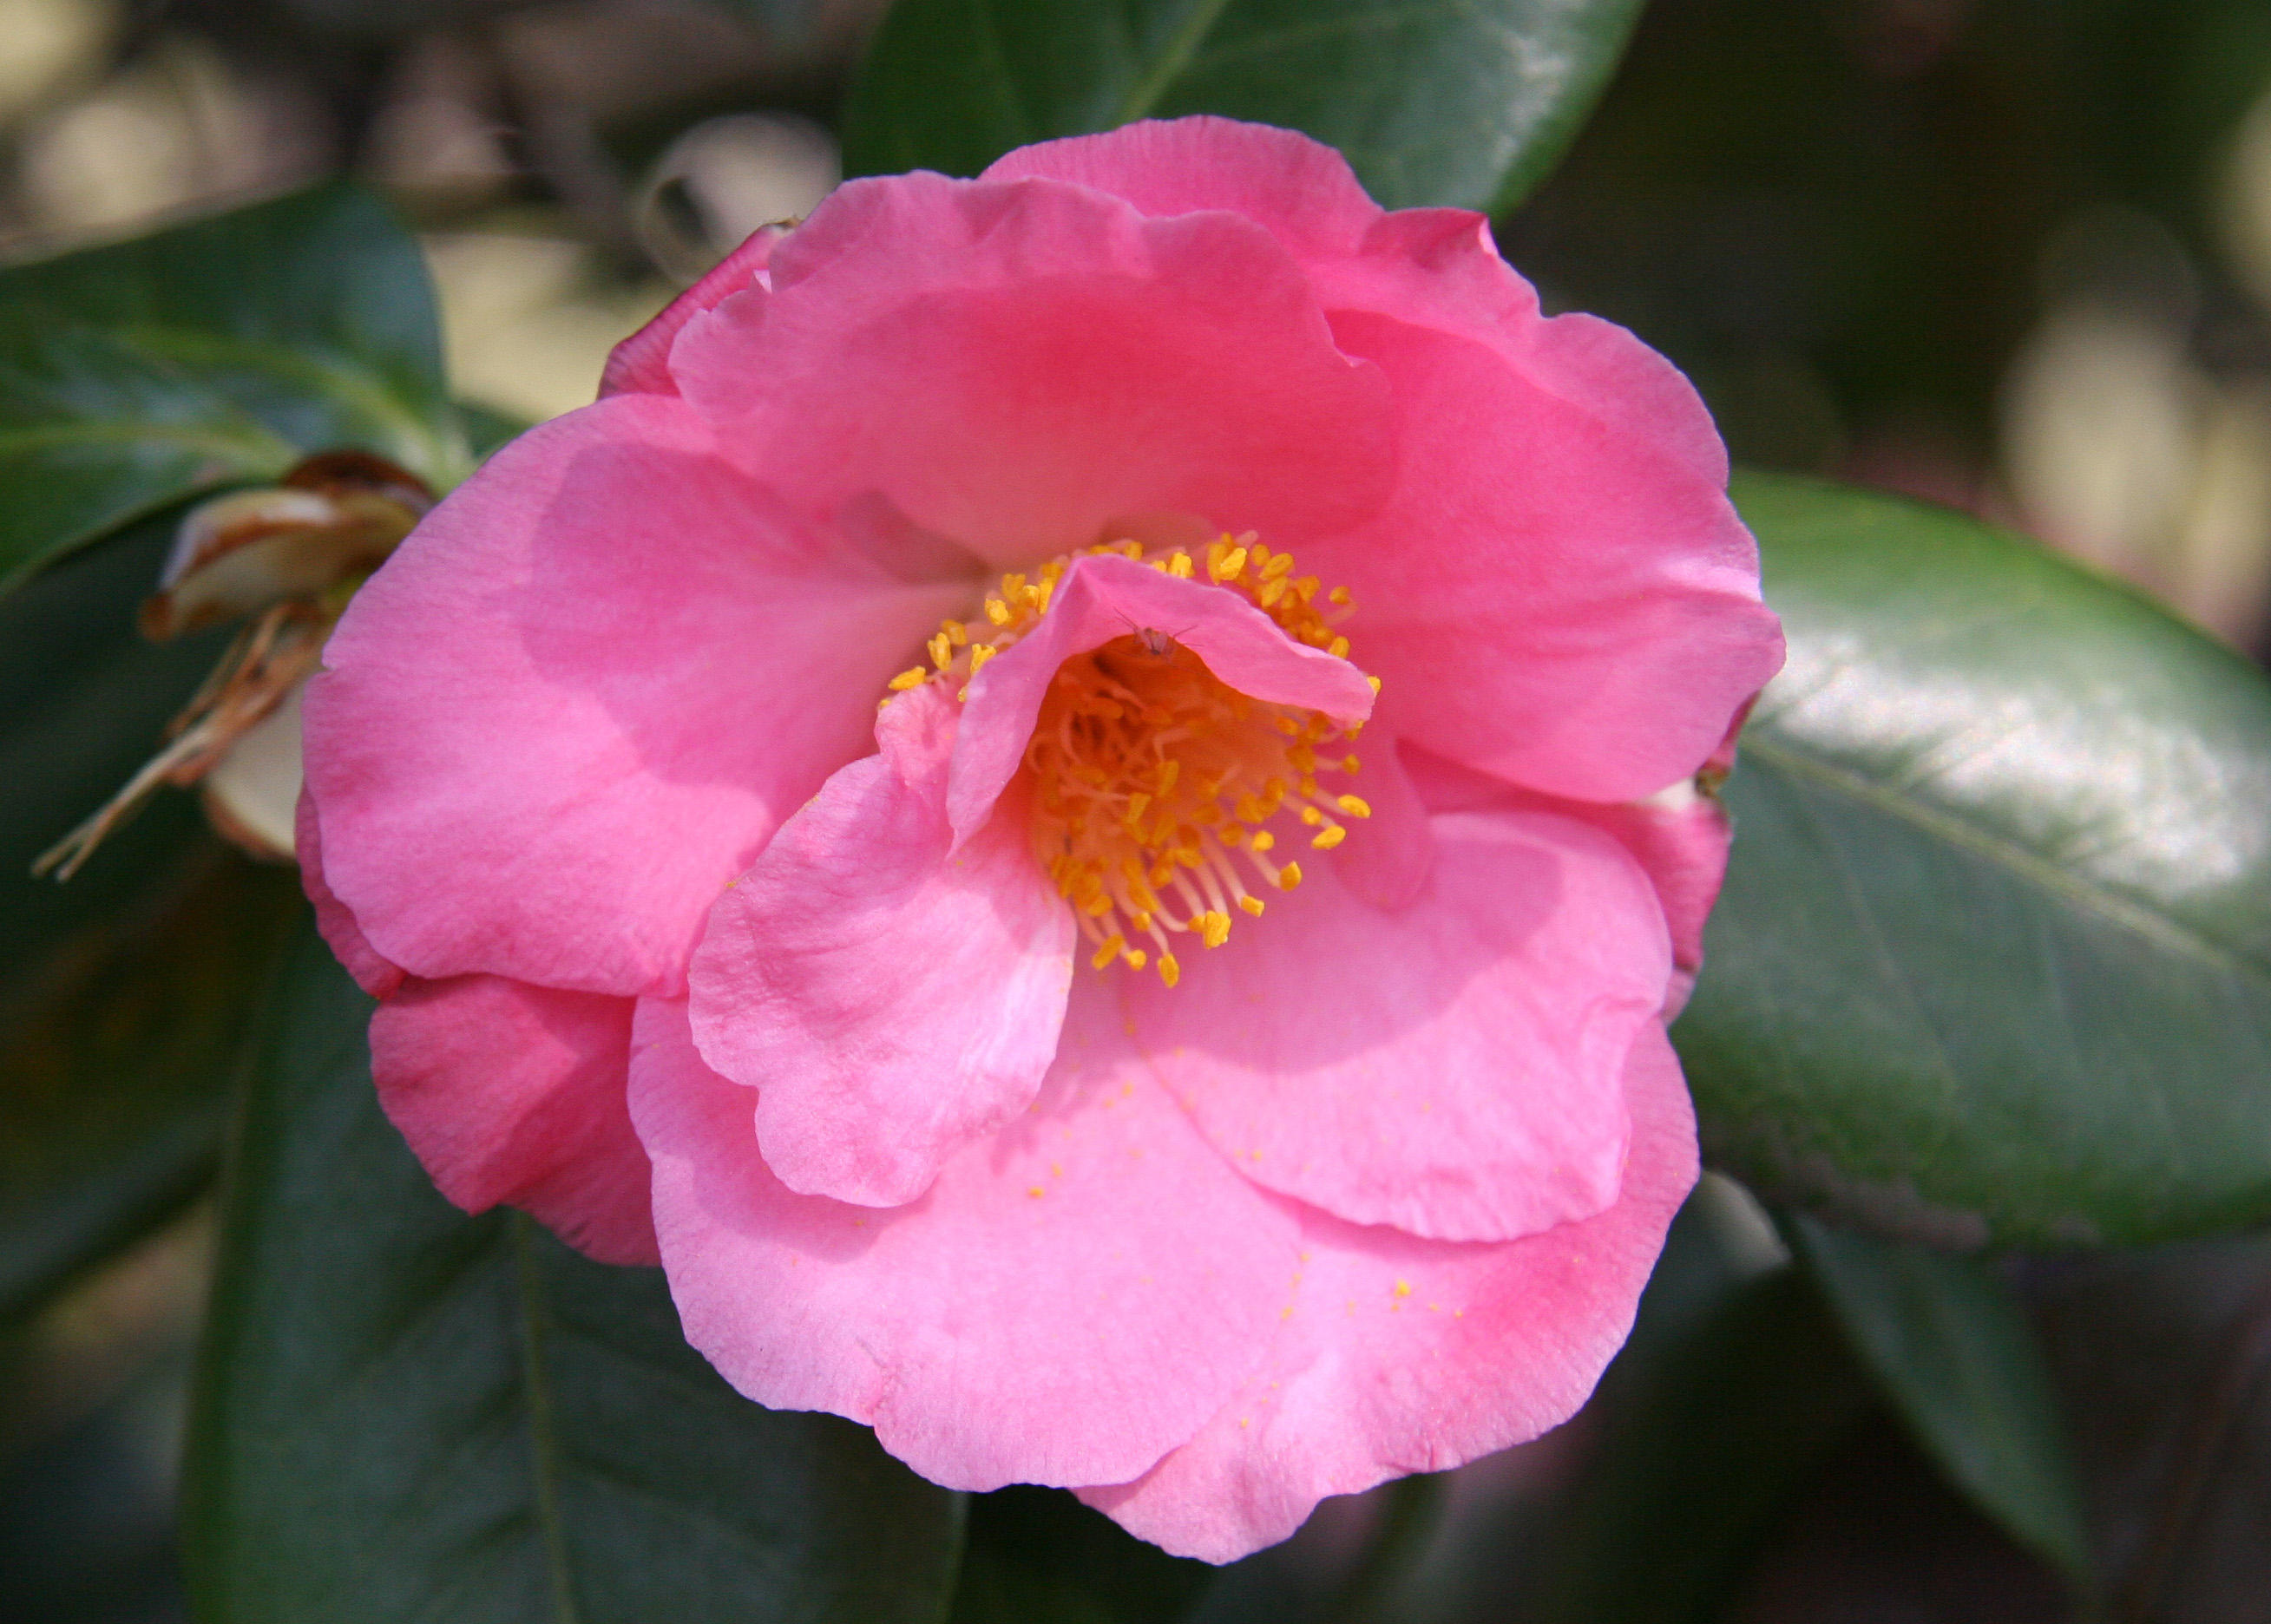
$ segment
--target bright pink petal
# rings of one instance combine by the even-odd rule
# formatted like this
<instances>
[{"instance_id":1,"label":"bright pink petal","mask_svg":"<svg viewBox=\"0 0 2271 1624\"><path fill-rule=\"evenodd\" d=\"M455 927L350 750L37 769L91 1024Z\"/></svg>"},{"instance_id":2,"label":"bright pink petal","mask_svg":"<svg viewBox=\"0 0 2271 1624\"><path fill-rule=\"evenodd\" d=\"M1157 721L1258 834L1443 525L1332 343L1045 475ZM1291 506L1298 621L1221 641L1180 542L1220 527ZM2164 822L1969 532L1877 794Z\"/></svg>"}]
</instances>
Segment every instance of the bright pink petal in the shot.
<instances>
[{"instance_id":1,"label":"bright pink petal","mask_svg":"<svg viewBox=\"0 0 2271 1624\"><path fill-rule=\"evenodd\" d=\"M640 330L617 345L607 358L599 386L599 397L629 391L675 396L679 389L668 368L669 353L679 332L693 316L712 308L724 299L751 285L763 285L772 248L785 234L785 227L768 225L758 229Z\"/></svg>"},{"instance_id":2,"label":"bright pink petal","mask_svg":"<svg viewBox=\"0 0 2271 1624\"><path fill-rule=\"evenodd\" d=\"M1128 1055L1115 1005L1092 976L1075 990L1058 1064L1031 1110L994 1139L963 1152L918 1203L884 1212L791 1194L767 1172L750 1131L748 1093L711 1072L691 1046L681 1005L643 1003L633 1067L632 1114L655 1164L656 1219L664 1261L689 1339L745 1395L772 1408L828 1410L873 1425L884 1447L934 1482L980 1491L1017 1480L1061 1485L1132 1479L1199 1429L1261 1356L1294 1266L1295 1220L1229 1169Z\"/></svg>"},{"instance_id":3,"label":"bright pink petal","mask_svg":"<svg viewBox=\"0 0 2271 1624\"><path fill-rule=\"evenodd\" d=\"M473 975L440 982L411 981L376 1011L370 1029L373 1071L383 1105L445 1196L470 1212L503 1203L525 1209L572 1244L605 1263L659 1263L651 1214L651 1165L631 1126L626 1094L633 999L546 990L495 976Z\"/></svg>"},{"instance_id":4,"label":"bright pink petal","mask_svg":"<svg viewBox=\"0 0 2271 1624\"><path fill-rule=\"evenodd\" d=\"M1435 870L1436 849L1426 807L1404 766L1396 737L1380 723L1370 723L1362 738L1359 770L1347 787L1367 804L1370 814L1329 856L1338 881L1357 899L1383 912L1398 912L1425 895Z\"/></svg>"},{"instance_id":5,"label":"bright pink petal","mask_svg":"<svg viewBox=\"0 0 2271 1624\"><path fill-rule=\"evenodd\" d=\"M1760 602L1755 547L1721 491L1672 454L1548 391L1489 346L1383 316L1342 312L1335 323L1343 346L1377 362L1396 387L1405 454L1397 497L1351 535L1303 551L1304 567L1352 588L1359 613L1348 630L1361 664L1384 679L1381 714L1402 736L1436 753L1550 793L1603 802L1635 799L1693 774L1723 737L1736 709L1778 669L1783 651L1776 618ZM1601 344L1634 344L1605 325L1586 330Z\"/></svg>"},{"instance_id":6,"label":"bright pink petal","mask_svg":"<svg viewBox=\"0 0 2271 1624\"><path fill-rule=\"evenodd\" d=\"M1374 696L1364 673L1344 660L1291 640L1269 616L1241 595L1217 584L1174 577L1121 556L1104 555L1078 558L1061 579L1040 624L980 671L970 685L946 806L958 841L982 826L1022 760L1049 683L1066 659L1146 627L1164 630L1201 659L1225 685L1262 701L1320 710L1339 720L1360 720L1370 714Z\"/></svg>"},{"instance_id":7,"label":"bright pink petal","mask_svg":"<svg viewBox=\"0 0 2271 1624\"><path fill-rule=\"evenodd\" d=\"M1426 1242L1387 1229L1359 1229L1308 1211L1299 1279L1266 1360L1199 1435L1133 1483L1082 1490L1082 1496L1138 1535L1178 1554L1225 1562L1292 1534L1322 1497L1359 1491L1393 1476L1445 1469L1534 1437L1567 1420L1584 1401L1626 1335L1671 1220L1697 1176L1694 1121L1677 1064L1660 1027L1651 1026L1634 1047L1625 1081L1633 1125L1632 1151L1617 1205L1593 1219L1512 1242L1463 1246Z\"/></svg>"},{"instance_id":8,"label":"bright pink petal","mask_svg":"<svg viewBox=\"0 0 2271 1624\"><path fill-rule=\"evenodd\" d=\"M319 821L312 797L304 788L295 808L295 852L301 866L303 889L312 905L318 930L339 960L367 994L381 999L390 996L403 983L406 973L371 947L349 910L331 891L323 871Z\"/></svg>"},{"instance_id":9,"label":"bright pink petal","mask_svg":"<svg viewBox=\"0 0 2271 1624\"><path fill-rule=\"evenodd\" d=\"M677 400L627 393L544 425L515 441L436 509L350 604L307 698L308 777L323 817L324 877L379 954L424 978L493 972L545 985L620 994L678 989L702 919L724 885L837 767L864 752L877 695L967 587L909 586L803 530L766 493L718 455L706 428Z\"/></svg>"},{"instance_id":10,"label":"bright pink petal","mask_svg":"<svg viewBox=\"0 0 2271 1624\"><path fill-rule=\"evenodd\" d=\"M1436 867L1429 894L1397 914L1383 914L1351 896L1326 866L1189 968L1173 990L1138 978L1126 995L1141 1045L1210 1141L1252 1180L1359 1224L1388 1224L1435 1240L1506 1240L1593 1215L1616 1200L1627 1130L1620 1077L1636 1034L1657 1023L1671 972L1664 920L1651 887L1629 855L1605 835L1561 818L1511 812L1435 817Z\"/></svg>"},{"instance_id":11,"label":"bright pink petal","mask_svg":"<svg viewBox=\"0 0 2271 1624\"><path fill-rule=\"evenodd\" d=\"M920 1196L948 1156L1027 1107L1056 1052L1077 933L1071 911L1033 858L1023 817L1006 808L957 851L943 812L958 708L946 690L933 685L898 696L877 722L882 752L838 771L716 905L689 974L692 1027L704 1059L729 1079L756 1087L756 1139L773 1174L792 1191L892 1207Z\"/></svg>"},{"instance_id":12,"label":"bright pink petal","mask_svg":"<svg viewBox=\"0 0 2271 1624\"><path fill-rule=\"evenodd\" d=\"M686 323L670 364L684 397L723 426L794 502L823 515L861 493L880 492L912 520L1011 567L1096 542L1116 516L1167 511L1197 514L1230 530L1292 538L1347 527L1383 500L1393 469L1381 380L1337 352L1306 278L1262 227L1224 212L1148 221L1127 204L1058 181L957 182L920 174L844 185L773 252L770 290L748 288Z\"/></svg>"},{"instance_id":13,"label":"bright pink petal","mask_svg":"<svg viewBox=\"0 0 2271 1624\"><path fill-rule=\"evenodd\" d=\"M1203 115L1169 121L1142 121L1104 133L1023 146L1000 159L979 177L986 181L1046 177L1086 186L1125 200L1147 216L1165 217L1200 211L1227 211L1257 222L1305 261L1329 259L1359 252L1365 234L1384 214L1361 187L1341 153L1298 132Z\"/></svg>"}]
</instances>

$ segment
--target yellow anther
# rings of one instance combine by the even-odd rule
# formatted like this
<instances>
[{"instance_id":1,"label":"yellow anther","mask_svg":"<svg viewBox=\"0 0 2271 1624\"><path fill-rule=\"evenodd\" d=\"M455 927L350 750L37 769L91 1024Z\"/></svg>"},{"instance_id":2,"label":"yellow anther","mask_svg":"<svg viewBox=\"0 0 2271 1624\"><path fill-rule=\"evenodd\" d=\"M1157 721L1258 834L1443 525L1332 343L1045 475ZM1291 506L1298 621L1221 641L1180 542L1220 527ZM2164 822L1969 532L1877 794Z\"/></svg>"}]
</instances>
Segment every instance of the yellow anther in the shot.
<instances>
[{"instance_id":1,"label":"yellow anther","mask_svg":"<svg viewBox=\"0 0 2271 1624\"><path fill-rule=\"evenodd\" d=\"M1256 832L1252 838L1252 847L1256 853L1265 853L1273 849L1276 842L1274 834L1266 829Z\"/></svg>"},{"instance_id":2,"label":"yellow anther","mask_svg":"<svg viewBox=\"0 0 2271 1624\"><path fill-rule=\"evenodd\" d=\"M968 644L968 632L964 622L949 619L942 622L942 630L948 637L954 647L959 649Z\"/></svg>"},{"instance_id":3,"label":"yellow anther","mask_svg":"<svg viewBox=\"0 0 2271 1624\"><path fill-rule=\"evenodd\" d=\"M1351 593L1346 586L1334 587L1327 595L1329 603L1341 606L1348 605L1351 600Z\"/></svg>"},{"instance_id":4,"label":"yellow anther","mask_svg":"<svg viewBox=\"0 0 2271 1624\"><path fill-rule=\"evenodd\" d=\"M1281 889L1289 892L1297 888L1301 882L1302 876L1299 863L1287 863L1281 870L1277 882Z\"/></svg>"},{"instance_id":5,"label":"yellow anther","mask_svg":"<svg viewBox=\"0 0 2271 1624\"><path fill-rule=\"evenodd\" d=\"M1349 639L1342 635L1336 635L1327 646L1327 651L1336 657L1344 658L1350 653L1351 646Z\"/></svg>"},{"instance_id":6,"label":"yellow anther","mask_svg":"<svg viewBox=\"0 0 2271 1624\"><path fill-rule=\"evenodd\" d=\"M1115 932L1108 938L1091 958L1091 966L1099 971L1108 967L1128 946L1125 938L1121 934Z\"/></svg>"},{"instance_id":7,"label":"yellow anther","mask_svg":"<svg viewBox=\"0 0 2271 1624\"><path fill-rule=\"evenodd\" d=\"M1249 915L1257 917L1262 915L1265 910L1265 906L1260 899L1249 895L1240 896L1239 904L1241 909Z\"/></svg>"},{"instance_id":8,"label":"yellow anther","mask_svg":"<svg viewBox=\"0 0 2271 1624\"><path fill-rule=\"evenodd\" d=\"M1007 604L1001 598L989 597L985 603L985 611L989 620L997 627L1008 625L1011 618L1011 613Z\"/></svg>"},{"instance_id":9,"label":"yellow anther","mask_svg":"<svg viewBox=\"0 0 2271 1624\"><path fill-rule=\"evenodd\" d=\"M1225 943L1231 930L1232 921L1226 913L1217 910L1209 910L1200 916L1196 922L1203 945L1210 949L1218 947Z\"/></svg>"},{"instance_id":10,"label":"yellow anther","mask_svg":"<svg viewBox=\"0 0 2271 1624\"><path fill-rule=\"evenodd\" d=\"M1148 961L1148 955L1143 949L1130 947L1126 953L1126 960L1131 968L1139 971L1143 968Z\"/></svg>"},{"instance_id":11,"label":"yellow anther","mask_svg":"<svg viewBox=\"0 0 2271 1624\"><path fill-rule=\"evenodd\" d=\"M998 650L994 646L985 644L973 644L971 649L971 673L974 677L980 669L997 654Z\"/></svg>"},{"instance_id":12,"label":"yellow anther","mask_svg":"<svg viewBox=\"0 0 2271 1624\"><path fill-rule=\"evenodd\" d=\"M1348 830L1343 826L1334 824L1328 826L1312 840L1311 844L1314 849L1329 850L1336 847L1344 840Z\"/></svg>"},{"instance_id":13,"label":"yellow anther","mask_svg":"<svg viewBox=\"0 0 2271 1624\"><path fill-rule=\"evenodd\" d=\"M1163 983L1169 988L1175 987L1180 978L1180 966L1173 954L1163 953L1159 957L1158 966L1158 972Z\"/></svg>"},{"instance_id":14,"label":"yellow anther","mask_svg":"<svg viewBox=\"0 0 2271 1624\"><path fill-rule=\"evenodd\" d=\"M942 631L929 638L927 648L934 666L942 671L950 664L954 655L954 647L950 638Z\"/></svg>"},{"instance_id":15,"label":"yellow anther","mask_svg":"<svg viewBox=\"0 0 2271 1624\"><path fill-rule=\"evenodd\" d=\"M1318 826L1324 821L1324 814L1314 805L1303 805L1299 815L1301 822L1311 827Z\"/></svg>"},{"instance_id":16,"label":"yellow anther","mask_svg":"<svg viewBox=\"0 0 2271 1624\"><path fill-rule=\"evenodd\" d=\"M1140 819L1144 811L1150 804L1152 797L1148 792L1137 791L1130 796L1125 815L1128 821L1132 824Z\"/></svg>"},{"instance_id":17,"label":"yellow anther","mask_svg":"<svg viewBox=\"0 0 2271 1624\"><path fill-rule=\"evenodd\" d=\"M1266 579L1275 580L1287 575L1293 567L1293 560L1290 553L1282 552L1270 557L1261 571ZM1256 548L1257 555L1263 550Z\"/></svg>"},{"instance_id":18,"label":"yellow anther","mask_svg":"<svg viewBox=\"0 0 2271 1624\"><path fill-rule=\"evenodd\" d=\"M893 692L905 692L921 686L927 679L929 673L919 666L905 671L893 677L885 686Z\"/></svg>"},{"instance_id":19,"label":"yellow anther","mask_svg":"<svg viewBox=\"0 0 2271 1624\"><path fill-rule=\"evenodd\" d=\"M1367 675L1366 679L1371 690L1376 694L1381 691L1382 685L1381 678L1377 675Z\"/></svg>"},{"instance_id":20,"label":"yellow anther","mask_svg":"<svg viewBox=\"0 0 2271 1624\"><path fill-rule=\"evenodd\" d=\"M1225 847L1235 849L1243 845L1247 838L1247 832L1242 825L1233 822L1223 824L1217 830L1217 836Z\"/></svg>"},{"instance_id":21,"label":"yellow anther","mask_svg":"<svg viewBox=\"0 0 2271 1624\"><path fill-rule=\"evenodd\" d=\"M1371 809L1366 801L1354 794L1342 794L1336 798L1335 804L1342 812L1352 818L1366 819L1371 816Z\"/></svg>"},{"instance_id":22,"label":"yellow anther","mask_svg":"<svg viewBox=\"0 0 2271 1624\"><path fill-rule=\"evenodd\" d=\"M1284 596L1287 588L1286 582L1281 579L1267 580L1257 594L1256 601L1264 610L1272 607Z\"/></svg>"},{"instance_id":23,"label":"yellow anther","mask_svg":"<svg viewBox=\"0 0 2271 1624\"><path fill-rule=\"evenodd\" d=\"M1210 569L1217 580L1225 582L1236 579L1242 572L1247 561L1247 550L1241 546L1234 546L1226 550Z\"/></svg>"},{"instance_id":24,"label":"yellow anther","mask_svg":"<svg viewBox=\"0 0 2271 1624\"><path fill-rule=\"evenodd\" d=\"M1165 564L1165 571L1170 576L1179 579L1189 579L1193 574L1193 560L1188 553L1179 550L1168 556Z\"/></svg>"},{"instance_id":25,"label":"yellow anther","mask_svg":"<svg viewBox=\"0 0 2271 1624\"><path fill-rule=\"evenodd\" d=\"M1350 775L1356 775L1360 769L1360 760L1355 754L1351 753L1344 757L1341 765L1341 770Z\"/></svg>"},{"instance_id":26,"label":"yellow anther","mask_svg":"<svg viewBox=\"0 0 2271 1624\"><path fill-rule=\"evenodd\" d=\"M1164 797L1172 792L1179 779L1181 763L1177 759L1168 759L1159 764L1156 775L1157 793Z\"/></svg>"}]
</instances>

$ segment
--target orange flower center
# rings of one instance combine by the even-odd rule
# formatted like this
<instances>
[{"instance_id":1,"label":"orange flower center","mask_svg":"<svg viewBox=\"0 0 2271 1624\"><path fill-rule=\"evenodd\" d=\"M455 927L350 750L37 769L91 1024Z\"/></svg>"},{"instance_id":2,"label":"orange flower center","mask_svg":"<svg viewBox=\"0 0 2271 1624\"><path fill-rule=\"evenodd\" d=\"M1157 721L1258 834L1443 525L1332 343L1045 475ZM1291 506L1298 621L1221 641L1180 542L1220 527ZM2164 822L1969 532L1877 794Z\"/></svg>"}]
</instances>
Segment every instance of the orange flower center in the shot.
<instances>
[{"instance_id":1,"label":"orange flower center","mask_svg":"<svg viewBox=\"0 0 2271 1624\"><path fill-rule=\"evenodd\" d=\"M1099 971L1120 960L1140 971L1150 963L1171 988L1181 974L1172 938L1191 938L1208 949L1225 942L1237 916L1265 912L1256 890L1292 890L1301 880L1299 862L1280 860L1278 823L1290 817L1308 829L1310 847L1329 851L1371 811L1360 797L1326 787L1332 775L1356 774L1359 760L1346 750L1362 724L1343 724L1321 712L1258 701L1225 685L1166 630L1135 627L1130 633L1065 661L1053 678L1024 756L1034 854L1073 908ZM1124 540L1085 551L1121 555L1182 579L1196 575L1242 594L1297 641L1345 657L1351 644L1336 628L1352 612L1345 588L1322 594L1315 576L1297 575L1292 555L1263 547L1250 536L1212 542L1199 558L1179 547L1147 556L1139 543ZM985 627L948 620L928 643L933 668L915 667L891 680L896 692L934 680L954 681L961 696L977 670L1038 623L1074 555L1050 560L1031 575L1009 574L985 603Z\"/></svg>"}]
</instances>

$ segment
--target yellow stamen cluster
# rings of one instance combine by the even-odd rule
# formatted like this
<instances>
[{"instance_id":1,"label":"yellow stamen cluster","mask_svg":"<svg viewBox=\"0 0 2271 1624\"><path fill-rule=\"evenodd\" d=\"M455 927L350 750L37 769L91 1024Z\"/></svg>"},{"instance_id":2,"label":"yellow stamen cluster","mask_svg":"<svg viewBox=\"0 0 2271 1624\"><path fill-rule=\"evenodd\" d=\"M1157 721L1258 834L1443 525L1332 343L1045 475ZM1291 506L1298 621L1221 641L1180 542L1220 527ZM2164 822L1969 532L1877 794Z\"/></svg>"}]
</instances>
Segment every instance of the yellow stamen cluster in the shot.
<instances>
[{"instance_id":1,"label":"yellow stamen cluster","mask_svg":"<svg viewBox=\"0 0 2271 1624\"><path fill-rule=\"evenodd\" d=\"M1288 812L1310 830L1310 847L1330 851L1370 810L1359 796L1327 790L1322 775L1355 774L1359 761L1344 749L1361 724L1343 725L1323 713L1259 701L1226 686L1165 631L1134 627L1129 634L1064 662L1045 697L1024 758L1036 856L1071 905L1099 970L1120 960L1138 971L1152 964L1168 987L1181 975L1170 936L1190 936L1210 949L1227 940L1236 914L1261 916L1265 904L1247 886L1290 891L1301 882L1299 862L1278 862L1273 822ZM1351 645L1336 627L1352 612L1345 589L1321 594L1317 577L1296 575L1292 558L1248 536L1217 539L1197 556L1179 547L1150 556L1132 539L1086 550L1121 555L1179 578L1198 578L1240 592L1296 641L1344 656ZM984 603L985 627L949 620L929 641L930 668L913 667L890 681L896 692L936 679L957 681L959 694L983 664L1038 622L1073 557L1050 560L1031 575L1009 575Z\"/></svg>"}]
</instances>

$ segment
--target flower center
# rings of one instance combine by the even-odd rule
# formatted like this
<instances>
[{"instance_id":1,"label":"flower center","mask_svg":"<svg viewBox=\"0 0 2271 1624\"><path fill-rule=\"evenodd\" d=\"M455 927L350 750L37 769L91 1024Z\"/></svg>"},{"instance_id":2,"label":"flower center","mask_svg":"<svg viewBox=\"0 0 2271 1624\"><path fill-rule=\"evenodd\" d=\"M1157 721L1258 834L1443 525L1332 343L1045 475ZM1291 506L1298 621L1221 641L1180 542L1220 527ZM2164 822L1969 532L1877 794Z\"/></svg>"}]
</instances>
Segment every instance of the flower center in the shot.
<instances>
[{"instance_id":1,"label":"flower center","mask_svg":"<svg viewBox=\"0 0 2271 1624\"><path fill-rule=\"evenodd\" d=\"M1024 756L1035 856L1073 908L1098 971L1119 960L1139 971L1152 962L1171 988L1181 975L1171 938L1189 936L1209 949L1226 941L1237 915L1265 912L1256 890L1292 890L1302 879L1298 861L1279 861L1280 820L1297 818L1315 849L1331 850L1370 810L1361 797L1326 788L1330 775L1356 774L1359 760L1346 750L1362 724L1343 724L1321 712L1258 701L1225 684L1166 630L1132 626L1129 634L1065 660L1049 686ZM1132 539L1085 550L1125 557L1181 579L1196 575L1243 595L1295 641L1345 657L1350 641L1335 629L1352 612L1345 588L1321 595L1317 577L1295 575L1292 556L1262 546L1251 535L1212 542L1199 558L1179 547L1149 555ZM941 679L956 681L961 696L976 671L1039 622L1073 556L1051 560L1031 576L1009 574L985 603L986 627L946 621L927 645L934 669L913 668L891 679L895 692Z\"/></svg>"}]
</instances>

